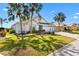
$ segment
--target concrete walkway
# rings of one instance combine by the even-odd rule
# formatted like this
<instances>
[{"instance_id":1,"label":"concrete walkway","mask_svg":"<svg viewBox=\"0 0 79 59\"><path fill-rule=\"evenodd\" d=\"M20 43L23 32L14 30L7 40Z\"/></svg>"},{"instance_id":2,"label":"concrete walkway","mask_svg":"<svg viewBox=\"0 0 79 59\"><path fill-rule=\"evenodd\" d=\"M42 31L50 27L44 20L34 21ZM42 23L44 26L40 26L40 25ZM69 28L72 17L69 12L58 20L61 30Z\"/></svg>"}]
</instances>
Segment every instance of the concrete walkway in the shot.
<instances>
[{"instance_id":1,"label":"concrete walkway","mask_svg":"<svg viewBox=\"0 0 79 59\"><path fill-rule=\"evenodd\" d=\"M79 40L79 35L78 34L74 34L65 32L56 32L55 34L63 35L64 36L73 38Z\"/></svg>"},{"instance_id":2,"label":"concrete walkway","mask_svg":"<svg viewBox=\"0 0 79 59\"><path fill-rule=\"evenodd\" d=\"M56 32L56 34L62 35L68 37L70 37L75 39L77 40L73 42L58 50L54 52L54 56L79 56L79 35L77 34L68 33L64 32ZM52 53L47 56L53 56L53 53Z\"/></svg>"}]
</instances>

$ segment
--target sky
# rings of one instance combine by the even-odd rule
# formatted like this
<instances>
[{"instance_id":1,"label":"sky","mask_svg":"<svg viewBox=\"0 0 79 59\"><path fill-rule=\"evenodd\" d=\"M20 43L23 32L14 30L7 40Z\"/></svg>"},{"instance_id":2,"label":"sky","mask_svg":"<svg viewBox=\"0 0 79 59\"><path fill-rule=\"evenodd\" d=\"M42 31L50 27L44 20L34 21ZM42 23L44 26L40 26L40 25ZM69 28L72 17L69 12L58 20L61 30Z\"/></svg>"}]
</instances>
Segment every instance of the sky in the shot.
<instances>
[{"instance_id":1,"label":"sky","mask_svg":"<svg viewBox=\"0 0 79 59\"><path fill-rule=\"evenodd\" d=\"M63 12L64 13L66 17L64 23L69 24L75 23L79 23L79 3L45 3L44 2L43 7L40 13L43 18L49 22L54 22L54 18L55 14L60 13L58 12ZM8 4L6 3L0 3L0 18L8 18L6 6L7 8ZM8 28L9 28L15 23L20 20L17 19L16 21L13 21L6 23L4 21L3 26L3 27Z\"/></svg>"}]
</instances>

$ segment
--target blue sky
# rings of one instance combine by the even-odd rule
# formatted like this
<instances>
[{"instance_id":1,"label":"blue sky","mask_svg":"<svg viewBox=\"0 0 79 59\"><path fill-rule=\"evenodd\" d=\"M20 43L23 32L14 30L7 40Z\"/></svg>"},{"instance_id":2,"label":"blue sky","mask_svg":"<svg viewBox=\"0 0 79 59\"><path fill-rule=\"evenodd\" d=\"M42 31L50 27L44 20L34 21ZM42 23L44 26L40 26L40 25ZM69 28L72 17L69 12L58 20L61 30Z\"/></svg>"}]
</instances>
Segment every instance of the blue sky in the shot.
<instances>
[{"instance_id":1,"label":"blue sky","mask_svg":"<svg viewBox=\"0 0 79 59\"><path fill-rule=\"evenodd\" d=\"M40 13L43 18L44 18L49 22L54 22L54 18L53 20L54 15L58 13L59 12L63 12L66 16L65 22L63 22L68 24L75 23L79 23L79 4L75 3L70 4L72 3L68 4L69 3L47 3L45 4L44 2L43 7ZM1 3L0 4L0 18L7 18L8 16L7 15L7 11L6 6L7 8L8 4L3 3L5 4ZM8 23L4 23L3 26L4 27L12 27L10 26L19 20L15 20L17 21L12 21Z\"/></svg>"}]
</instances>

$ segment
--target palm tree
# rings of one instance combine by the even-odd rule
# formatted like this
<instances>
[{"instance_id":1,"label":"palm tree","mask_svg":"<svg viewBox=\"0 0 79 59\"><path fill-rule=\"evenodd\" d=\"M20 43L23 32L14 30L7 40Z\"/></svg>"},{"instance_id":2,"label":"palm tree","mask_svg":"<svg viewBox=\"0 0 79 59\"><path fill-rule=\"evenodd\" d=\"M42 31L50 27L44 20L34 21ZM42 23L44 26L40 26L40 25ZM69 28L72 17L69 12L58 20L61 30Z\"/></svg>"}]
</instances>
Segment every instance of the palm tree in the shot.
<instances>
[{"instance_id":1,"label":"palm tree","mask_svg":"<svg viewBox=\"0 0 79 59\"><path fill-rule=\"evenodd\" d=\"M22 38L23 41L22 27L22 21L27 19L28 17L28 8L27 4L21 3L23 4L19 3L9 3L9 6L7 7L8 9L8 16L9 18L8 19L9 21L14 20L17 18L21 19L20 20L20 27Z\"/></svg>"},{"instance_id":2,"label":"palm tree","mask_svg":"<svg viewBox=\"0 0 79 59\"><path fill-rule=\"evenodd\" d=\"M40 16L39 12L40 12L42 8L42 4L38 3L30 3L29 6L30 18L31 18L30 21L30 33L32 33L32 22L34 14L34 11L37 15L38 13L38 16Z\"/></svg>"},{"instance_id":3,"label":"palm tree","mask_svg":"<svg viewBox=\"0 0 79 59\"><path fill-rule=\"evenodd\" d=\"M55 15L54 20L58 22L58 31L60 31L60 23L64 21L65 21L66 15L65 17L64 13L60 12L59 13Z\"/></svg>"},{"instance_id":4,"label":"palm tree","mask_svg":"<svg viewBox=\"0 0 79 59\"><path fill-rule=\"evenodd\" d=\"M23 24L22 26L23 21L24 21L29 18L28 15L29 17L28 8L27 4L21 3L23 4L19 3L9 3L7 8L8 10L8 20L11 21L13 20L14 21L17 17L20 21L20 26L21 34L21 38L19 39L22 39L18 41L20 42L20 41L22 42L18 44L17 48L16 48L16 52L17 52L21 49L25 49L26 47L27 42L25 45L24 40L24 39L22 31L23 26L22 28ZM11 48L14 49L12 48L16 47L15 45L13 44ZM25 42L26 42L26 41L25 40Z\"/></svg>"},{"instance_id":5,"label":"palm tree","mask_svg":"<svg viewBox=\"0 0 79 59\"><path fill-rule=\"evenodd\" d=\"M1 17L0 20L1 27L2 29L3 20Z\"/></svg>"},{"instance_id":6,"label":"palm tree","mask_svg":"<svg viewBox=\"0 0 79 59\"><path fill-rule=\"evenodd\" d=\"M7 19L0 18L1 29L3 26L3 22Z\"/></svg>"}]
</instances>

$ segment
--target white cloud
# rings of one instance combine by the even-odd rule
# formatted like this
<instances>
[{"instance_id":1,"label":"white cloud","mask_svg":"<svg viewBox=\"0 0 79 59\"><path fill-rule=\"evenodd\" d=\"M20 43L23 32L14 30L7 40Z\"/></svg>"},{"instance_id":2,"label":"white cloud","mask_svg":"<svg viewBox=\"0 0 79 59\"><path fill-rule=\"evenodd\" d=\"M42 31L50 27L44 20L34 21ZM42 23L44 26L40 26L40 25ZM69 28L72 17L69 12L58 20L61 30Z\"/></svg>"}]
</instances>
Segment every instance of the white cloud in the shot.
<instances>
[{"instance_id":1,"label":"white cloud","mask_svg":"<svg viewBox=\"0 0 79 59\"><path fill-rule=\"evenodd\" d=\"M54 13L55 11L56 10L52 10L51 13Z\"/></svg>"},{"instance_id":2,"label":"white cloud","mask_svg":"<svg viewBox=\"0 0 79 59\"><path fill-rule=\"evenodd\" d=\"M76 13L75 14L75 15L79 15L79 12L78 12Z\"/></svg>"},{"instance_id":3,"label":"white cloud","mask_svg":"<svg viewBox=\"0 0 79 59\"><path fill-rule=\"evenodd\" d=\"M75 16L72 18L76 19L79 18L79 16Z\"/></svg>"},{"instance_id":4,"label":"white cloud","mask_svg":"<svg viewBox=\"0 0 79 59\"><path fill-rule=\"evenodd\" d=\"M79 12L78 12L74 14L73 17L74 19L78 19L79 17Z\"/></svg>"},{"instance_id":5,"label":"white cloud","mask_svg":"<svg viewBox=\"0 0 79 59\"><path fill-rule=\"evenodd\" d=\"M7 9L5 8L3 8L3 11L7 11Z\"/></svg>"}]
</instances>

